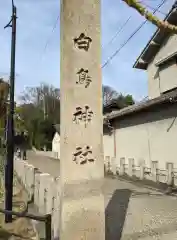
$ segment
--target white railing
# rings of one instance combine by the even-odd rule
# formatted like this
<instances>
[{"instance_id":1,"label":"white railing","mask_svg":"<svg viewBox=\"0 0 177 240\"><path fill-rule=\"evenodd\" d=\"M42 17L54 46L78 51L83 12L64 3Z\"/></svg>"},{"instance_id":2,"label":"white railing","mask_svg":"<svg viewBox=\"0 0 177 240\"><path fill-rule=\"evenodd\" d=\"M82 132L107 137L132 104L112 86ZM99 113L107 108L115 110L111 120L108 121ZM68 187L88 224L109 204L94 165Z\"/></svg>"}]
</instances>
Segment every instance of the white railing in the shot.
<instances>
[{"instance_id":1,"label":"white railing","mask_svg":"<svg viewBox=\"0 0 177 240\"><path fill-rule=\"evenodd\" d=\"M139 165L135 165L135 159L131 158L127 159L127 163L126 164L126 159L123 157L119 159L117 159L114 157L106 156L105 159L105 171L106 173L110 172L114 175L118 175L121 176L126 175L130 177L136 177L143 181L145 179L150 180L156 182L160 182L165 183L168 185L173 185L173 184L177 185L177 170L176 172L173 166L173 163L169 162L166 163L166 169L159 169L158 166L158 161L152 161L151 163L151 167L148 167L143 164Z\"/></svg>"},{"instance_id":2,"label":"white railing","mask_svg":"<svg viewBox=\"0 0 177 240\"><path fill-rule=\"evenodd\" d=\"M59 178L55 178L49 174L47 173L42 173L32 165L28 164L27 161L24 161L15 157L14 162L14 170L19 180L23 186L24 186L28 193L29 197L30 200L34 201L34 203L37 209L40 214L51 214L52 216L52 223L53 237L54 239L59 237L59 220L60 198L60 193Z\"/></svg>"}]
</instances>

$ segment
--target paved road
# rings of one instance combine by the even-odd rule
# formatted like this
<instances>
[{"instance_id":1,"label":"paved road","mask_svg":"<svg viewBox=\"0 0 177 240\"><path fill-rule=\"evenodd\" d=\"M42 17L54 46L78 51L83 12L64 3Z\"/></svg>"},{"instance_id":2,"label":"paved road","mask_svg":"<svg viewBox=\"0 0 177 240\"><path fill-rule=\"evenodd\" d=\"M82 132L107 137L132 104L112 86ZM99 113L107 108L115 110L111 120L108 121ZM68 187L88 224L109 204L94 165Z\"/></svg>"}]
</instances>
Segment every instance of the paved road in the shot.
<instances>
[{"instance_id":1,"label":"paved road","mask_svg":"<svg viewBox=\"0 0 177 240\"><path fill-rule=\"evenodd\" d=\"M137 186L132 183L115 179L106 178L105 181L104 191L105 195L105 200L106 226L109 227L109 231L106 231L106 240L150 240L154 239L163 240L168 240L177 239L177 198L170 196L166 196L159 192L155 190L149 188ZM34 154L30 153L28 162L32 164L39 168L42 172L47 172L54 176L57 176L59 171L59 163L57 160L46 158L34 156Z\"/></svg>"},{"instance_id":2,"label":"paved road","mask_svg":"<svg viewBox=\"0 0 177 240\"><path fill-rule=\"evenodd\" d=\"M159 192L154 190L154 191L147 188L138 187L133 184L115 179L105 179L105 193L106 211L108 211L108 215L112 215L112 219L107 218L108 220L107 225L112 226L112 230L116 236L111 239L114 240L121 239L126 240L135 240L140 239L145 240L156 239L160 240L177 239L177 197L166 196ZM120 234L123 227L122 238L120 238L119 232Z\"/></svg>"},{"instance_id":3,"label":"paved road","mask_svg":"<svg viewBox=\"0 0 177 240\"><path fill-rule=\"evenodd\" d=\"M42 172L48 173L55 177L59 176L59 160L43 156L37 155L34 152L30 151L27 154L27 161L31 164L35 166L37 168Z\"/></svg>"}]
</instances>

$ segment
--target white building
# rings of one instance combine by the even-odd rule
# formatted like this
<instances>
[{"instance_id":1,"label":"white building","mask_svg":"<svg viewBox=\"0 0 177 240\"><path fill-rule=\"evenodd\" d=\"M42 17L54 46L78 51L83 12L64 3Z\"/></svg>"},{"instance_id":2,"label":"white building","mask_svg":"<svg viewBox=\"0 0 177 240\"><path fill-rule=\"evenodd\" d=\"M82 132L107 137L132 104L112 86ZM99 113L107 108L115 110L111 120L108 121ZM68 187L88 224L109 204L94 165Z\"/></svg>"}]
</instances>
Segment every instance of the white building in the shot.
<instances>
[{"instance_id":1,"label":"white building","mask_svg":"<svg viewBox=\"0 0 177 240\"><path fill-rule=\"evenodd\" d=\"M176 144L177 134L177 34L173 34L162 29L158 29L156 31L134 64L134 68L146 71L148 76L148 94L149 100L108 114L107 119L109 120L111 128L104 129L104 155L116 158L117 166L120 166L120 159L125 157L125 164L129 164L129 160L134 159L135 166L139 166L142 161L147 167L151 167L154 162L158 164L158 168L165 171L167 163L172 163L176 169L177 167L177 148ZM165 18L165 20L172 24L177 25L177 8L174 6Z\"/></svg>"},{"instance_id":2,"label":"white building","mask_svg":"<svg viewBox=\"0 0 177 240\"><path fill-rule=\"evenodd\" d=\"M55 132L52 142L52 151L54 154L55 158L61 159L60 158L60 125L58 124L59 125L55 125L56 130L56 134Z\"/></svg>"}]
</instances>

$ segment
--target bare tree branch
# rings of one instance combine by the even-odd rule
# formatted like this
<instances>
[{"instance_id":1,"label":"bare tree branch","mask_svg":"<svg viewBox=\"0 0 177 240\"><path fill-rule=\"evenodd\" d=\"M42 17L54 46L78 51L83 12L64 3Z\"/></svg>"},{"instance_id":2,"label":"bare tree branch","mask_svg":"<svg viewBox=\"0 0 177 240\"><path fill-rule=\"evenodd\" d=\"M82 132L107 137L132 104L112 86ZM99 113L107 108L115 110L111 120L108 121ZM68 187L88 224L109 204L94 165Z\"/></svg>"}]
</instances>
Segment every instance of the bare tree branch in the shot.
<instances>
[{"instance_id":1,"label":"bare tree branch","mask_svg":"<svg viewBox=\"0 0 177 240\"><path fill-rule=\"evenodd\" d=\"M117 98L119 94L118 94L116 90L115 90L109 86L105 85L103 85L103 105L105 106L111 103L112 101L113 100Z\"/></svg>"}]
</instances>

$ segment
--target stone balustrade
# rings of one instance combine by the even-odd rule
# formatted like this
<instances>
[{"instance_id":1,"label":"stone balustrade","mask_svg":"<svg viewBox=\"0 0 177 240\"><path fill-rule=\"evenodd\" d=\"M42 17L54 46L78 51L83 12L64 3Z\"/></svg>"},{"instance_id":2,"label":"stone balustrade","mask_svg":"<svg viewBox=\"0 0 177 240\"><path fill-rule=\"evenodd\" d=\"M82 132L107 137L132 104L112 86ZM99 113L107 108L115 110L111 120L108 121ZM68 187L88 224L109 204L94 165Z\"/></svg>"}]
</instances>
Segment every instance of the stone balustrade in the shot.
<instances>
[{"instance_id":1,"label":"stone balustrade","mask_svg":"<svg viewBox=\"0 0 177 240\"><path fill-rule=\"evenodd\" d=\"M29 164L25 161L21 160L16 157L15 156L14 165L14 170L19 180L23 186L24 186L27 191L29 196L29 200L34 201L34 204L40 214L51 214L52 216L52 225L53 237L58 239L59 235L59 220L60 198L60 193L59 178L55 178L49 174L47 173L42 173L32 165Z\"/></svg>"},{"instance_id":2,"label":"stone balustrade","mask_svg":"<svg viewBox=\"0 0 177 240\"><path fill-rule=\"evenodd\" d=\"M141 180L150 180L154 182L160 182L165 183L169 185L177 184L177 173L174 168L174 164L169 162L166 163L166 169L159 169L158 166L158 161L152 161L151 163L151 167L149 167L145 166L144 161L139 165L135 165L135 159L133 158L125 159L127 158L123 157L119 159L117 159L114 157L105 156L105 172L108 173L112 173L113 175L133 177L139 178Z\"/></svg>"}]
</instances>

